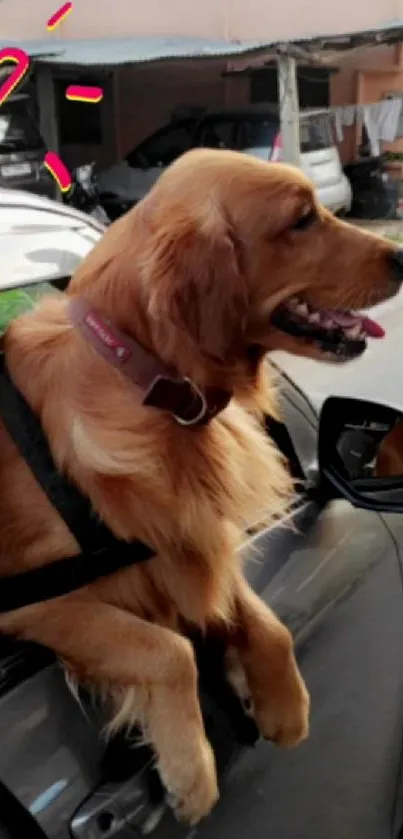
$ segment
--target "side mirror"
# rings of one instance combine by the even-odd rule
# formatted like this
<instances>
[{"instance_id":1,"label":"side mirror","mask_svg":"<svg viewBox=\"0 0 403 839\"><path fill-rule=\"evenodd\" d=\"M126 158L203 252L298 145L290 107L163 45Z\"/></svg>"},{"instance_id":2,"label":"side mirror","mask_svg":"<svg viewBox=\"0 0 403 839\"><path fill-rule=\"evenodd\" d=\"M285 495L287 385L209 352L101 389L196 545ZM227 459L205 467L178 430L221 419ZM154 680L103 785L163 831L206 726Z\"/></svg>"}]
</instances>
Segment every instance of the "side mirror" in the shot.
<instances>
[{"instance_id":1,"label":"side mirror","mask_svg":"<svg viewBox=\"0 0 403 839\"><path fill-rule=\"evenodd\" d=\"M403 413L393 408L380 404L352 398L329 397L324 404L320 416L318 453L321 478L330 497L341 497L350 501L354 506L380 512L403 512Z\"/></svg>"}]
</instances>

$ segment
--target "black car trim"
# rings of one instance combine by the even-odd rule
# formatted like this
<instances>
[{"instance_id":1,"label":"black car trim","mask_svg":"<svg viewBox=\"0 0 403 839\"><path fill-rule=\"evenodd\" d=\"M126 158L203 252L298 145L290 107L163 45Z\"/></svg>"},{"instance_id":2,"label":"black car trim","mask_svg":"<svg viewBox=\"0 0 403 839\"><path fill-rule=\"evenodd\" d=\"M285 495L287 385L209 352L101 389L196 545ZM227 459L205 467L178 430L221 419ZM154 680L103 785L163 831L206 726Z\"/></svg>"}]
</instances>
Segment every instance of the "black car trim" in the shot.
<instances>
[{"instance_id":1,"label":"black car trim","mask_svg":"<svg viewBox=\"0 0 403 839\"><path fill-rule=\"evenodd\" d=\"M28 836L31 839L45 839L45 834L35 819L30 813L3 783L0 781L0 805L1 811L0 836L3 837L1 830L3 827L9 832L9 839L23 839Z\"/></svg>"},{"instance_id":2,"label":"black car trim","mask_svg":"<svg viewBox=\"0 0 403 839\"><path fill-rule=\"evenodd\" d=\"M265 427L268 434L287 460L293 478L299 481L305 481L306 477L301 466L300 461L291 437L286 426L286 425L270 416L266 416L265 423Z\"/></svg>"}]
</instances>

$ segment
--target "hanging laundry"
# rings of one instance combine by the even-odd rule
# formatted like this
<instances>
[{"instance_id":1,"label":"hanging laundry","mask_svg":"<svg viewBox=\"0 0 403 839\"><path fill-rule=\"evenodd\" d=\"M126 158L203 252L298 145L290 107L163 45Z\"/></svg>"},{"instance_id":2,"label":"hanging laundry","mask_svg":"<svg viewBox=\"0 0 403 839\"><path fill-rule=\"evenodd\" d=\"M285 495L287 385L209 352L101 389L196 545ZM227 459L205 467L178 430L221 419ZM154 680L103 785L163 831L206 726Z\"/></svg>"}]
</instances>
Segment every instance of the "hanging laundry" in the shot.
<instances>
[{"instance_id":1,"label":"hanging laundry","mask_svg":"<svg viewBox=\"0 0 403 839\"><path fill-rule=\"evenodd\" d=\"M388 142L392 142L396 139L398 132L403 103L403 99L400 97L393 97L395 98L386 99L381 103L384 107L383 128L381 135L381 140Z\"/></svg>"},{"instance_id":2,"label":"hanging laundry","mask_svg":"<svg viewBox=\"0 0 403 839\"><path fill-rule=\"evenodd\" d=\"M354 124L356 117L356 105L350 105L348 106L338 107L333 110L335 134L337 142L343 142L344 134L343 127L350 127Z\"/></svg>"},{"instance_id":3,"label":"hanging laundry","mask_svg":"<svg viewBox=\"0 0 403 839\"><path fill-rule=\"evenodd\" d=\"M363 116L364 122L371 148L371 153L375 156L379 156L381 152L380 144L382 141L391 142L395 140L397 135L403 102L401 98L392 98L383 100L375 104L363 105Z\"/></svg>"}]
</instances>

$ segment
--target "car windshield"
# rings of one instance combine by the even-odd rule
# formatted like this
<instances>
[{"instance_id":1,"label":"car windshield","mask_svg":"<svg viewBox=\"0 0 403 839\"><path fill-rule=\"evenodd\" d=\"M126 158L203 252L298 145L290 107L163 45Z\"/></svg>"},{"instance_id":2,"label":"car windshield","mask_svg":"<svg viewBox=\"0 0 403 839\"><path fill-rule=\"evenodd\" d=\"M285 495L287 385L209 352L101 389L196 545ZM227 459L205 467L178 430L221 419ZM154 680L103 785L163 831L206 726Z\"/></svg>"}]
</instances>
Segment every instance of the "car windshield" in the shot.
<instances>
[{"instance_id":1,"label":"car windshield","mask_svg":"<svg viewBox=\"0 0 403 839\"><path fill-rule=\"evenodd\" d=\"M2 106L0 113L0 152L11 151L25 151L29 150L42 149L44 145L39 132L34 121L29 114L26 102L22 99L21 101L9 102Z\"/></svg>"},{"instance_id":2,"label":"car windshield","mask_svg":"<svg viewBox=\"0 0 403 839\"><path fill-rule=\"evenodd\" d=\"M194 121L183 121L168 126L144 141L132 152L128 155L126 159L129 165L134 167L144 165L151 166L167 166L192 146L192 130L194 125Z\"/></svg>"},{"instance_id":3,"label":"car windshield","mask_svg":"<svg viewBox=\"0 0 403 839\"><path fill-rule=\"evenodd\" d=\"M238 139L238 147L240 151L252 148L266 148L270 150L272 146L278 129L274 120L251 120L245 119L239 124Z\"/></svg>"},{"instance_id":4,"label":"car windshield","mask_svg":"<svg viewBox=\"0 0 403 839\"><path fill-rule=\"evenodd\" d=\"M238 150L237 137L237 125L232 119L209 119L200 125L200 133L197 141L200 146L211 148L217 148L234 150Z\"/></svg>"}]
</instances>

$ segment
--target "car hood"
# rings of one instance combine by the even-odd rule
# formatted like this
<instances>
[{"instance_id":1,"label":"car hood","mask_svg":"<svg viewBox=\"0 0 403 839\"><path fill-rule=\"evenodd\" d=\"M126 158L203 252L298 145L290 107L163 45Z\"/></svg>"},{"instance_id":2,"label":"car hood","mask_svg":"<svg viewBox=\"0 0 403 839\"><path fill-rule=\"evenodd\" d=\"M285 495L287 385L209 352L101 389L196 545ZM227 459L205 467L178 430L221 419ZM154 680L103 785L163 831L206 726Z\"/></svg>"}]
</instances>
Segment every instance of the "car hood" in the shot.
<instances>
[{"instance_id":1,"label":"car hood","mask_svg":"<svg viewBox=\"0 0 403 839\"><path fill-rule=\"evenodd\" d=\"M104 231L103 226L88 216L52 201L18 192L12 193L7 190L0 190L0 245L2 256L2 274L0 278L0 291L24 285L69 277L99 239Z\"/></svg>"},{"instance_id":2,"label":"car hood","mask_svg":"<svg viewBox=\"0 0 403 839\"><path fill-rule=\"evenodd\" d=\"M63 219L64 226L74 226L77 222L91 225L100 230L102 226L96 220L75 208L53 200L49 198L25 191L12 189L0 188L0 221L3 216L3 212L10 209L14 210L27 209L50 213L58 218Z\"/></svg>"}]
</instances>

